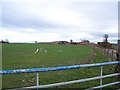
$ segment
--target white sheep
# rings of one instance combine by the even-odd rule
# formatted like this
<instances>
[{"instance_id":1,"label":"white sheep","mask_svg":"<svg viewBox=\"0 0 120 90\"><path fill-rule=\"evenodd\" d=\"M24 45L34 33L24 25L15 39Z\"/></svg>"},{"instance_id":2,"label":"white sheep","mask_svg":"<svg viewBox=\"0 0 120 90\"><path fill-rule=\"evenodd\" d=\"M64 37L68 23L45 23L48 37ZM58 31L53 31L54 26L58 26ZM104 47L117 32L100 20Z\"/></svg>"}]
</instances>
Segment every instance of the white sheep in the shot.
<instances>
[{"instance_id":1,"label":"white sheep","mask_svg":"<svg viewBox=\"0 0 120 90\"><path fill-rule=\"evenodd\" d=\"M63 50L59 50L60 54L62 51Z\"/></svg>"},{"instance_id":2,"label":"white sheep","mask_svg":"<svg viewBox=\"0 0 120 90\"><path fill-rule=\"evenodd\" d=\"M40 50L37 48L35 52L36 53Z\"/></svg>"},{"instance_id":3,"label":"white sheep","mask_svg":"<svg viewBox=\"0 0 120 90\"><path fill-rule=\"evenodd\" d=\"M47 53L47 50L45 50L45 53Z\"/></svg>"}]
</instances>

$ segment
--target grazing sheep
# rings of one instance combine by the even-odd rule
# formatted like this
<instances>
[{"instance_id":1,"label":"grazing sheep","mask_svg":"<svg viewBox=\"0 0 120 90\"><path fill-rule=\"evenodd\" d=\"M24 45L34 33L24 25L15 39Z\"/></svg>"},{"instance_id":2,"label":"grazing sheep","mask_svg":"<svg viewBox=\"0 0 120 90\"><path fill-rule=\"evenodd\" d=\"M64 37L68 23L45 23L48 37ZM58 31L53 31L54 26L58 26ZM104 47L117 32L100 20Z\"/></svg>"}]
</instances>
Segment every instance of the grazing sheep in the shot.
<instances>
[{"instance_id":1,"label":"grazing sheep","mask_svg":"<svg viewBox=\"0 0 120 90\"><path fill-rule=\"evenodd\" d=\"M47 53L47 50L45 50L45 53Z\"/></svg>"},{"instance_id":2,"label":"grazing sheep","mask_svg":"<svg viewBox=\"0 0 120 90\"><path fill-rule=\"evenodd\" d=\"M59 50L60 54L62 51L63 50Z\"/></svg>"},{"instance_id":3,"label":"grazing sheep","mask_svg":"<svg viewBox=\"0 0 120 90\"><path fill-rule=\"evenodd\" d=\"M40 50L37 48L35 52L36 53Z\"/></svg>"}]
</instances>

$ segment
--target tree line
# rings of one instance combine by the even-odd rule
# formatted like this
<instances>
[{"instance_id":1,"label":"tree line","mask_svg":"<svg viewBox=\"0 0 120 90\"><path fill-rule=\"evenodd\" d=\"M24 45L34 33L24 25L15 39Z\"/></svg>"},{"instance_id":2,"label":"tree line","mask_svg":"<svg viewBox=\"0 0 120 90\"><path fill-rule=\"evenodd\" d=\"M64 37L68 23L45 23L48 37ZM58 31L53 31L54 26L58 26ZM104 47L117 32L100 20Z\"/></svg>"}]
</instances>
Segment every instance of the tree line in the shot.
<instances>
[{"instance_id":1,"label":"tree line","mask_svg":"<svg viewBox=\"0 0 120 90\"><path fill-rule=\"evenodd\" d=\"M3 40L1 40L0 43L9 43L9 40L7 39Z\"/></svg>"}]
</instances>

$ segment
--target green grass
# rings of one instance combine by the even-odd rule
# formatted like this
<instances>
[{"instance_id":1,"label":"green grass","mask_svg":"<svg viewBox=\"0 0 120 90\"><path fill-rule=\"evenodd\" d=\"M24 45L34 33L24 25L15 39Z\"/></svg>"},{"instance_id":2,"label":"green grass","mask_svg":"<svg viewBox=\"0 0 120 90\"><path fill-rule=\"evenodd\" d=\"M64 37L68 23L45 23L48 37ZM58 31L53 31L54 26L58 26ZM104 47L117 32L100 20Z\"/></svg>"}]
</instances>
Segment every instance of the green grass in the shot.
<instances>
[{"instance_id":1,"label":"green grass","mask_svg":"<svg viewBox=\"0 0 120 90\"><path fill-rule=\"evenodd\" d=\"M118 48L117 44L112 44L112 48L116 50L118 49Z\"/></svg>"},{"instance_id":2,"label":"green grass","mask_svg":"<svg viewBox=\"0 0 120 90\"><path fill-rule=\"evenodd\" d=\"M76 46L60 45L42 44L3 44L3 48L2 46L3 52L3 68L4 70L9 69L21 69L25 68L50 67L59 66L70 65L74 65L90 63L104 62L107 61L106 57L103 55L102 55L101 51L95 49L94 51L91 47L90 47L82 45L80 46ZM92 77L99 76L100 74L100 67L94 67L90 68L85 68L70 70L61 71L47 72L43 72L39 73L40 75L40 85L53 83L60 82L74 80ZM13 88L27 86L31 86L36 84L36 74L34 73L22 73L24 74L19 74L3 75L3 88ZM54 88L87 88L100 85L99 84L99 80L94 80L96 81L92 81L78 84L74 84L56 87L51 87ZM114 67L116 66L109 67L111 66L105 66L103 74L113 73L114 71ZM95 59L91 60L88 63L89 58L94 52L95 51L96 52L96 56ZM116 80L116 78L112 79L106 79L104 82L104 83L111 82ZM42 48L42 50L35 54L35 52L34 54L36 48ZM44 51L47 50L47 53ZM59 51L62 50L62 52Z\"/></svg>"},{"instance_id":3,"label":"green grass","mask_svg":"<svg viewBox=\"0 0 120 90\"><path fill-rule=\"evenodd\" d=\"M84 46L67 46L59 45L43 44L3 44L3 69L16 69L27 68L44 67L50 67L62 65L69 65L80 64L82 60L82 63L84 63L83 60L88 56L92 54L93 50L91 48ZM43 48L42 51L40 51L37 53L36 54L34 53L36 48ZM47 50L47 53L44 51ZM62 52L59 51L62 50Z\"/></svg>"}]
</instances>

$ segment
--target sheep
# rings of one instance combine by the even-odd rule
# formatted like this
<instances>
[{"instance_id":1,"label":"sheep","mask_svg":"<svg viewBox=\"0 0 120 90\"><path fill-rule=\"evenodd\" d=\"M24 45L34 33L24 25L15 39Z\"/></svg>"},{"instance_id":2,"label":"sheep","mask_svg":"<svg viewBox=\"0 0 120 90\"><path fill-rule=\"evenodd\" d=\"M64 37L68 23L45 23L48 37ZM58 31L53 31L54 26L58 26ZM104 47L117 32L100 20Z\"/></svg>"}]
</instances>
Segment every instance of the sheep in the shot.
<instances>
[{"instance_id":1,"label":"sheep","mask_svg":"<svg viewBox=\"0 0 120 90\"><path fill-rule=\"evenodd\" d=\"M36 53L38 53L39 49L37 48L35 52Z\"/></svg>"}]
</instances>

